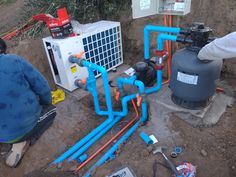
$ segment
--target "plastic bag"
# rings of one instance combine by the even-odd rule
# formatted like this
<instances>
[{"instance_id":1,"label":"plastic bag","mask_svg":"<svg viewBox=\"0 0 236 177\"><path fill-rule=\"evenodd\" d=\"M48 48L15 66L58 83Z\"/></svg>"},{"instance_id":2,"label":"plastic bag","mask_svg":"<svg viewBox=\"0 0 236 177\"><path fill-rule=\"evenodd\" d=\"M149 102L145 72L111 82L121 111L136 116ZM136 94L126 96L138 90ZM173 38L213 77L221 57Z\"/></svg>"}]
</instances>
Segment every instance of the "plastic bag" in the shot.
<instances>
[{"instance_id":1,"label":"plastic bag","mask_svg":"<svg viewBox=\"0 0 236 177\"><path fill-rule=\"evenodd\" d=\"M183 177L196 177L196 166L194 166L190 163L185 163L181 165L180 165L177 167L176 168L180 173L180 175L181 173Z\"/></svg>"}]
</instances>

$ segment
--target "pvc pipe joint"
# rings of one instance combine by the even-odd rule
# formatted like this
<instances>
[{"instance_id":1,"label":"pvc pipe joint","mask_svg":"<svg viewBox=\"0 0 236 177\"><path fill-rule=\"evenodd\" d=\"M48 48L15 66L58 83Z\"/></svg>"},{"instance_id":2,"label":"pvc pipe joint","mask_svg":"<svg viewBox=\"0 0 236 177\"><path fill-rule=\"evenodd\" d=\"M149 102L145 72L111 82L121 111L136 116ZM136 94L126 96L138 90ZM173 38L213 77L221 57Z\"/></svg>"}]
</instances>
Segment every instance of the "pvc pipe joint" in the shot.
<instances>
[{"instance_id":1,"label":"pvc pipe joint","mask_svg":"<svg viewBox=\"0 0 236 177\"><path fill-rule=\"evenodd\" d=\"M156 39L157 43L157 50L159 51L163 51L164 49L164 41L168 40L171 41L176 42L177 40L177 36L166 34L163 33L157 36L157 41Z\"/></svg>"},{"instance_id":2,"label":"pvc pipe joint","mask_svg":"<svg viewBox=\"0 0 236 177\"><path fill-rule=\"evenodd\" d=\"M171 27L159 26L147 25L146 27L145 25L144 32L144 56L145 60L151 59L150 58L150 40L149 36L150 32L166 32L175 34L179 34L181 30L180 28Z\"/></svg>"},{"instance_id":3,"label":"pvc pipe joint","mask_svg":"<svg viewBox=\"0 0 236 177\"><path fill-rule=\"evenodd\" d=\"M147 133L141 132L139 135L142 140L148 145L149 145L153 144L153 140L146 134Z\"/></svg>"},{"instance_id":4,"label":"pvc pipe joint","mask_svg":"<svg viewBox=\"0 0 236 177\"><path fill-rule=\"evenodd\" d=\"M88 157L87 154L84 154L80 156L77 161L79 162L77 163L82 163L86 160L87 160Z\"/></svg>"}]
</instances>

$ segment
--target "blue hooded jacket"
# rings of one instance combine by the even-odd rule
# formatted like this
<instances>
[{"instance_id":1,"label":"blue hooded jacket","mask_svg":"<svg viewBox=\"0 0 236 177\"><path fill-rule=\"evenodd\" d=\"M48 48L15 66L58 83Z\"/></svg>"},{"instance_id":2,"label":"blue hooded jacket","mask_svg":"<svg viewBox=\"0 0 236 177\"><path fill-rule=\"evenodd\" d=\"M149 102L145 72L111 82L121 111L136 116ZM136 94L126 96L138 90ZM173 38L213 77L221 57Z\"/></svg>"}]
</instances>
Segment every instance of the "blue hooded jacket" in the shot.
<instances>
[{"instance_id":1,"label":"blue hooded jacket","mask_svg":"<svg viewBox=\"0 0 236 177\"><path fill-rule=\"evenodd\" d=\"M41 75L39 71L28 62L24 59L16 55L8 54L0 54L0 142L8 142L16 139L26 134L32 130L36 125L40 115L42 109L42 105L51 104L51 94L49 85L45 78Z\"/></svg>"}]
</instances>

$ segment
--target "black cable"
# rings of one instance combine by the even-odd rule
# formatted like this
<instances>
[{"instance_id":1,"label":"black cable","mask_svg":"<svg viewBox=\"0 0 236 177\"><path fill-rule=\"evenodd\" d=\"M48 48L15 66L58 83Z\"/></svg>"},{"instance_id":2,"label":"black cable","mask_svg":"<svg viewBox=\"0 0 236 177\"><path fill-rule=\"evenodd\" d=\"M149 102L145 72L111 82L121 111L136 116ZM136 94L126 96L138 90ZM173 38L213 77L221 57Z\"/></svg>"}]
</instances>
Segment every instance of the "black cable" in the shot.
<instances>
[{"instance_id":1,"label":"black cable","mask_svg":"<svg viewBox=\"0 0 236 177\"><path fill-rule=\"evenodd\" d=\"M153 177L157 177L157 166L158 164L164 167L169 170L171 170L171 168L165 164L157 161L156 159L153 165Z\"/></svg>"},{"instance_id":2,"label":"black cable","mask_svg":"<svg viewBox=\"0 0 236 177\"><path fill-rule=\"evenodd\" d=\"M113 86L113 81L111 79L108 83L111 88L114 88L118 86L114 85Z\"/></svg>"}]
</instances>

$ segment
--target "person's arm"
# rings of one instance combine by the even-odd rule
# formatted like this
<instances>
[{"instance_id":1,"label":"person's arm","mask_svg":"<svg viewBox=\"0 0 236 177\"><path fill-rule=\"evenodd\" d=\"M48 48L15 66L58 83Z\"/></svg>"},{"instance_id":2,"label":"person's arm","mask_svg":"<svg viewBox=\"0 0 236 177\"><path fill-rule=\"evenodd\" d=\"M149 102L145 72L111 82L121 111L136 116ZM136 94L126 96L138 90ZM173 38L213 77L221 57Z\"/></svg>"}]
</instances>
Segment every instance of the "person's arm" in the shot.
<instances>
[{"instance_id":1,"label":"person's arm","mask_svg":"<svg viewBox=\"0 0 236 177\"><path fill-rule=\"evenodd\" d=\"M216 39L202 48L199 53L197 57L201 60L218 60L231 58L236 57L236 32L233 32L221 38Z\"/></svg>"},{"instance_id":2,"label":"person's arm","mask_svg":"<svg viewBox=\"0 0 236 177\"><path fill-rule=\"evenodd\" d=\"M52 99L51 95L51 91L49 85L47 81L37 69L24 59L23 59L19 57L20 67L21 65L22 71L31 88L36 95L38 95L40 104L43 105L47 105L51 104Z\"/></svg>"}]
</instances>

